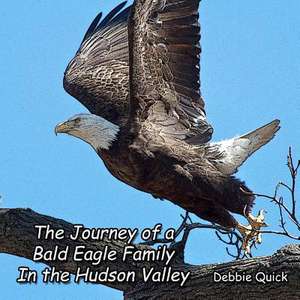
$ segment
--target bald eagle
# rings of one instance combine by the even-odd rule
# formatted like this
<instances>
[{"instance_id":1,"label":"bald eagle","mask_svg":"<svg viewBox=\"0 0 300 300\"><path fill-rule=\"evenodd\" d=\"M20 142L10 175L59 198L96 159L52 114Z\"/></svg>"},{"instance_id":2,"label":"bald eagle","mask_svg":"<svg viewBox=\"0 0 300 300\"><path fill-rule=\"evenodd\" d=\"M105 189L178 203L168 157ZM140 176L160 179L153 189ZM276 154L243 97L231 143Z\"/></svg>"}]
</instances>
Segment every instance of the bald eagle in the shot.
<instances>
[{"instance_id":1,"label":"bald eagle","mask_svg":"<svg viewBox=\"0 0 300 300\"><path fill-rule=\"evenodd\" d=\"M228 228L237 228L244 236L252 228L259 228L265 225L261 216L255 218L251 213L254 197L250 189L240 180L233 175L249 156L272 139L280 127L278 119L245 135L218 142L210 142L214 130L207 120L203 99L200 92L200 26L198 20L199 0L135 0L132 6L125 8L126 2L121 3L104 18L99 14L90 25L76 54L67 67L64 77L64 87L67 92L76 98L89 110L90 114L79 114L56 126L56 133L65 133L81 139L92 146L112 175L128 185L157 197L168 200L201 218ZM242 215L248 219L250 226L244 226L236 221L230 212Z\"/></svg>"}]
</instances>

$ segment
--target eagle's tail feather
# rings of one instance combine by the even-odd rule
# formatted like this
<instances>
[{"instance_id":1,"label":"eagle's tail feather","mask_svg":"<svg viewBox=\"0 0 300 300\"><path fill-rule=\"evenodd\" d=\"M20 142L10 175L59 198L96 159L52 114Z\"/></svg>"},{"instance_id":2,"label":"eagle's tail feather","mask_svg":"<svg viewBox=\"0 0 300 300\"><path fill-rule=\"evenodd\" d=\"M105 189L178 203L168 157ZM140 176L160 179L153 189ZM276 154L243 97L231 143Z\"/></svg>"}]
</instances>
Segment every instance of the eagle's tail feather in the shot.
<instances>
[{"instance_id":1,"label":"eagle's tail feather","mask_svg":"<svg viewBox=\"0 0 300 300\"><path fill-rule=\"evenodd\" d=\"M230 175L236 172L237 170L249 156L271 140L272 140L276 133L280 128L279 123L280 125L280 120L275 120L251 132L241 136L228 140L223 141L216 143L211 143L211 146L216 147L222 153L222 157L215 161L218 168L224 173Z\"/></svg>"},{"instance_id":2,"label":"eagle's tail feather","mask_svg":"<svg viewBox=\"0 0 300 300\"><path fill-rule=\"evenodd\" d=\"M251 151L250 155L264 145L274 138L275 134L280 128L280 121L276 119L276 120L273 121L251 132L240 137L242 139L247 139L251 141L251 147L252 153Z\"/></svg>"}]
</instances>

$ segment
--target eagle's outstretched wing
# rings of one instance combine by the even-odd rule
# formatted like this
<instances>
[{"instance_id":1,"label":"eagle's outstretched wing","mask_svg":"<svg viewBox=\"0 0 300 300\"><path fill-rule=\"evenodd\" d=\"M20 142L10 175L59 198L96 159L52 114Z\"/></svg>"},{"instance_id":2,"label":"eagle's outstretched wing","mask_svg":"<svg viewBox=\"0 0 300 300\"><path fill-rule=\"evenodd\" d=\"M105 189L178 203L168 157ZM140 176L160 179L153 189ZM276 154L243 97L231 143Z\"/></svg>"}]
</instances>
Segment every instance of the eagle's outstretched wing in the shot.
<instances>
[{"instance_id":1,"label":"eagle's outstretched wing","mask_svg":"<svg viewBox=\"0 0 300 300\"><path fill-rule=\"evenodd\" d=\"M125 1L112 10L102 21L102 12L97 16L89 27L75 56L70 62L65 72L64 81L64 87L67 92L79 100L92 113L101 116L114 123L119 124L122 119L127 119L129 102L128 97L129 91L128 84L129 80L128 53L128 36L127 23L130 7L124 8L126 1Z\"/></svg>"},{"instance_id":2,"label":"eagle's outstretched wing","mask_svg":"<svg viewBox=\"0 0 300 300\"><path fill-rule=\"evenodd\" d=\"M191 143L204 143L209 141L213 131L206 119L203 100L200 93L200 68L199 64L200 58L200 30L198 9L200 0L135 0L129 22L130 75L130 93L132 126L136 129L143 124L145 128L151 128L162 136L184 140Z\"/></svg>"}]
</instances>

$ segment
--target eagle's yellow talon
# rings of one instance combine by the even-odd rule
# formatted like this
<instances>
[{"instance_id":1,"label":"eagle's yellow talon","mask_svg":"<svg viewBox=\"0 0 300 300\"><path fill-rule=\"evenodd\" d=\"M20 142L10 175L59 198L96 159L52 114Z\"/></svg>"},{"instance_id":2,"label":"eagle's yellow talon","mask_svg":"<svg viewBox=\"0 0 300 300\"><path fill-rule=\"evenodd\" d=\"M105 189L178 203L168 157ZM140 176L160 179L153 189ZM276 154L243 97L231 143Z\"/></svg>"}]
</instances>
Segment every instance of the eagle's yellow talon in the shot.
<instances>
[{"instance_id":1,"label":"eagle's yellow talon","mask_svg":"<svg viewBox=\"0 0 300 300\"><path fill-rule=\"evenodd\" d=\"M245 252L246 255L251 253L251 240L255 243L261 244L262 242L262 235L259 231L261 227L266 227L267 225L264 221L264 211L260 209L258 216L256 217L250 214L246 217L250 224L248 226L240 225L242 224L237 224L237 229L241 234L243 238L242 248Z\"/></svg>"},{"instance_id":2,"label":"eagle's yellow talon","mask_svg":"<svg viewBox=\"0 0 300 300\"><path fill-rule=\"evenodd\" d=\"M262 227L266 227L268 226L264 221L265 217L264 214L264 210L260 210L258 216L256 217L250 214L248 214L247 219L249 222L249 223L253 229L258 230Z\"/></svg>"}]
</instances>

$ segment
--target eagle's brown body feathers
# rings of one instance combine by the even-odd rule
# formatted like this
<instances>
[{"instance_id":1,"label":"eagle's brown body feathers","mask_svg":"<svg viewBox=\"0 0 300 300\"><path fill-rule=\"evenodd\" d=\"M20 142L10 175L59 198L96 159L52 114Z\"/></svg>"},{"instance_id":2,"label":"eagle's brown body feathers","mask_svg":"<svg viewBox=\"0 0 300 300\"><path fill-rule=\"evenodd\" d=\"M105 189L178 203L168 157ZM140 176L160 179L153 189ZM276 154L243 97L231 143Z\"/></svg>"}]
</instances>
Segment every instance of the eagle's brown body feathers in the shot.
<instances>
[{"instance_id":1,"label":"eagle's brown body feathers","mask_svg":"<svg viewBox=\"0 0 300 300\"><path fill-rule=\"evenodd\" d=\"M255 197L244 194L244 191L251 192L240 180L232 176L228 176L218 171L213 162L215 157L218 153L213 153L209 147L197 147L191 146L181 141L170 143L168 147L158 141L150 144L144 139L135 138L134 141L125 138L123 141L122 137L116 141L109 150L99 150L98 153L104 162L111 174L123 182L137 189L151 194L155 197L163 199L167 199L174 203L204 219L228 227L234 227L236 223L235 219L231 216L228 210L242 215L250 211Z\"/></svg>"}]
</instances>

